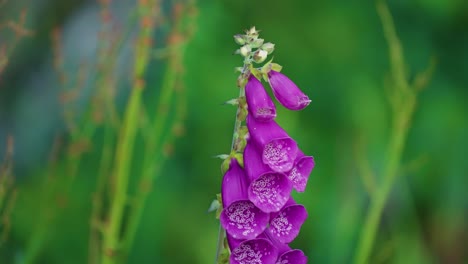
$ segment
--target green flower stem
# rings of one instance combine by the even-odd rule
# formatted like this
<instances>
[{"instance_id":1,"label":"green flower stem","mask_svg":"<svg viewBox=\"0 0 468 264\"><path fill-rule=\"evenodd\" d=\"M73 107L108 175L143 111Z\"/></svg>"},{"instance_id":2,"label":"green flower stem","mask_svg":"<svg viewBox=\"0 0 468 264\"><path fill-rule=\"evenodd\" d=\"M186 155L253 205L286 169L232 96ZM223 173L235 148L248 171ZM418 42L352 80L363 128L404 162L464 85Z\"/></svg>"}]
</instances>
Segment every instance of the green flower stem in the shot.
<instances>
[{"instance_id":1,"label":"green flower stem","mask_svg":"<svg viewBox=\"0 0 468 264\"><path fill-rule=\"evenodd\" d=\"M141 27L137 42L135 53L134 72L134 84L124 116L119 138L116 149L115 166L113 176L113 188L110 209L103 232L103 247L101 257L101 264L111 264L118 263L118 255L120 252L122 223L128 199L127 194L130 168L131 164L133 149L139 125L140 110L142 102L142 95L145 84L143 79L149 60L149 56L151 48L150 42L153 32L154 15L152 11L153 5L156 1L140 1L141 23Z\"/></svg>"},{"instance_id":2,"label":"green flower stem","mask_svg":"<svg viewBox=\"0 0 468 264\"><path fill-rule=\"evenodd\" d=\"M241 105L238 105L234 127L232 140L231 147L231 152L235 150L237 142L238 142L239 131L241 127L242 123L240 116L242 109ZM224 251L225 247L225 240L226 236L225 231L220 223L218 234L217 246L216 251L216 255L215 264L218 264L220 259L221 253ZM239 87L239 95L238 99L245 96L245 87ZM244 69L248 69L248 66L244 66Z\"/></svg>"}]
</instances>

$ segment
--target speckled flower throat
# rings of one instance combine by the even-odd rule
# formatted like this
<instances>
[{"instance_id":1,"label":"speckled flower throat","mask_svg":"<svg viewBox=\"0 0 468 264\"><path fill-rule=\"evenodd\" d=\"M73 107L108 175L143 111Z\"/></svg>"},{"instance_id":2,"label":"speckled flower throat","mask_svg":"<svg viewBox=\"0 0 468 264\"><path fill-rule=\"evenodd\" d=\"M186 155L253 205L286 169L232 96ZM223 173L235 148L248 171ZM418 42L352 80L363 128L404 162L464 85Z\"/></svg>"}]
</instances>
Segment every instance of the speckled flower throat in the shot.
<instances>
[{"instance_id":1,"label":"speckled flower throat","mask_svg":"<svg viewBox=\"0 0 468 264\"><path fill-rule=\"evenodd\" d=\"M268 83L276 100L284 107L290 110L302 110L312 101L287 77L281 73L282 67L271 60L266 62L267 57L274 51L274 45L259 38L259 32L253 27L243 34L235 35L234 40L241 47L235 52L243 57L243 66L236 68L240 74L237 82L240 92L239 97L227 102L238 107L230 155L219 155L225 160L222 164L222 171L224 175L222 182L221 193L214 205L217 210L221 225L216 258L216 263L247 264L307 264L307 258L301 250L290 248L289 243L295 239L307 217L305 206L296 203L291 196L292 190L304 193L309 176L315 165L313 157L305 155L299 148L297 143L275 122L276 114L275 105L262 84L262 80Z\"/></svg>"}]
</instances>

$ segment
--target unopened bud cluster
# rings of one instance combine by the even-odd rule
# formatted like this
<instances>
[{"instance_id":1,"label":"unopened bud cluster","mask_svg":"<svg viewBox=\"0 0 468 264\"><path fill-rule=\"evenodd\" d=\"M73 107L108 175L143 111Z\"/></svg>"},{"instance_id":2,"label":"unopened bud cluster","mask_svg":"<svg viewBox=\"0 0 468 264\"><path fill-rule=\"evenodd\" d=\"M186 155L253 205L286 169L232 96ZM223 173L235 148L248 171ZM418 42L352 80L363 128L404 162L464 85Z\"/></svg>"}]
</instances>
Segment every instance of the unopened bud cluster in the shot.
<instances>
[{"instance_id":1,"label":"unopened bud cluster","mask_svg":"<svg viewBox=\"0 0 468 264\"><path fill-rule=\"evenodd\" d=\"M245 59L250 60L256 63L261 63L265 61L268 55L274 51L274 44L269 42L264 43L264 39L259 38L259 31L256 30L254 26L250 30L246 30L245 34L238 34L234 36L235 42L241 46L236 52L236 54L239 54L245 58Z\"/></svg>"}]
</instances>

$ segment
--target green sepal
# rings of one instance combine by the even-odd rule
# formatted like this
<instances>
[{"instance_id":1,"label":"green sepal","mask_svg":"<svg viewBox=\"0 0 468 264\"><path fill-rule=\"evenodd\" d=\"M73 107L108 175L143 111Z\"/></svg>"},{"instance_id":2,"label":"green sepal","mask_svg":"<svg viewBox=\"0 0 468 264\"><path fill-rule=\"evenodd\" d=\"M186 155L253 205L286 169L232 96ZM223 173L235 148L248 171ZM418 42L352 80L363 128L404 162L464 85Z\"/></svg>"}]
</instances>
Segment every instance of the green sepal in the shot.
<instances>
[{"instance_id":1,"label":"green sepal","mask_svg":"<svg viewBox=\"0 0 468 264\"><path fill-rule=\"evenodd\" d=\"M240 166L243 168L244 168L243 153L234 153L233 156L233 158L235 158Z\"/></svg>"},{"instance_id":2,"label":"green sepal","mask_svg":"<svg viewBox=\"0 0 468 264\"><path fill-rule=\"evenodd\" d=\"M229 168L230 162L232 157L230 156L224 160L221 165L221 169L223 176L226 173Z\"/></svg>"},{"instance_id":3,"label":"green sepal","mask_svg":"<svg viewBox=\"0 0 468 264\"><path fill-rule=\"evenodd\" d=\"M252 74L258 79L260 80L262 78L262 74L260 70L256 68L251 65L250 65L249 69L251 73Z\"/></svg>"},{"instance_id":4,"label":"green sepal","mask_svg":"<svg viewBox=\"0 0 468 264\"><path fill-rule=\"evenodd\" d=\"M282 70L282 66L276 63L273 63L273 57L271 60L266 63L262 66L261 71L260 69L263 79L267 82L269 82L268 77L268 73L272 70L279 72Z\"/></svg>"},{"instance_id":5,"label":"green sepal","mask_svg":"<svg viewBox=\"0 0 468 264\"><path fill-rule=\"evenodd\" d=\"M282 70L282 66L276 63L271 63L271 70L273 70L277 72L280 72Z\"/></svg>"}]
</instances>

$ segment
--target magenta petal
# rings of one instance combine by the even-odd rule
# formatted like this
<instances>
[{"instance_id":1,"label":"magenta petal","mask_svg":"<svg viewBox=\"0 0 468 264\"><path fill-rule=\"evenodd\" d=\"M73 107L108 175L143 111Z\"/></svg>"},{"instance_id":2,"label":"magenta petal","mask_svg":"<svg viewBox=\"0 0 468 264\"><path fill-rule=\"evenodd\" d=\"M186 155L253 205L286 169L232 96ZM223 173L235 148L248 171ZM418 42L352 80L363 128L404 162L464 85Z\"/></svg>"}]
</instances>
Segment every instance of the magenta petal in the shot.
<instances>
[{"instance_id":1,"label":"magenta petal","mask_svg":"<svg viewBox=\"0 0 468 264\"><path fill-rule=\"evenodd\" d=\"M276 109L274 104L269 95L268 95L260 81L253 75L251 75L245 87L245 94L249 112L256 120L265 122L272 120L276 117Z\"/></svg>"},{"instance_id":2,"label":"magenta petal","mask_svg":"<svg viewBox=\"0 0 468 264\"><path fill-rule=\"evenodd\" d=\"M245 171L250 181L254 180L266 172L272 171L268 165L264 164L262 158L262 154L256 145L249 140L244 150L244 155L243 155Z\"/></svg>"},{"instance_id":3,"label":"magenta petal","mask_svg":"<svg viewBox=\"0 0 468 264\"><path fill-rule=\"evenodd\" d=\"M229 233L234 239L251 239L256 237L266 229L268 222L269 218L268 214L263 212L258 208L249 200L240 200L233 203L223 209L220 216L220 220L221 224L228 234Z\"/></svg>"},{"instance_id":4,"label":"magenta petal","mask_svg":"<svg viewBox=\"0 0 468 264\"><path fill-rule=\"evenodd\" d=\"M307 264L307 258L304 253L300 250L295 249L293 250L287 251L280 256L275 264Z\"/></svg>"},{"instance_id":5,"label":"magenta petal","mask_svg":"<svg viewBox=\"0 0 468 264\"><path fill-rule=\"evenodd\" d=\"M244 239L236 239L232 237L229 233L226 233L226 237L229 247L231 250L231 251L236 248L244 241L246 240Z\"/></svg>"},{"instance_id":6,"label":"magenta petal","mask_svg":"<svg viewBox=\"0 0 468 264\"><path fill-rule=\"evenodd\" d=\"M236 159L231 159L229 168L225 174L223 178L222 187L222 198L223 206L229 206L233 201L242 200L247 200L247 189L250 182L246 175L244 170L241 168Z\"/></svg>"},{"instance_id":7,"label":"magenta petal","mask_svg":"<svg viewBox=\"0 0 468 264\"><path fill-rule=\"evenodd\" d=\"M293 165L298 153L298 148L296 143L275 121L263 122L259 122L249 115L247 117L247 125L251 139L258 145L262 152L262 161L266 164L273 170L277 172L286 172L292 169Z\"/></svg>"},{"instance_id":8,"label":"magenta petal","mask_svg":"<svg viewBox=\"0 0 468 264\"><path fill-rule=\"evenodd\" d=\"M297 204L291 204L293 205L286 206L273 216L270 221L270 225L269 230L272 236L280 242L283 243L289 243L293 241L298 235L302 225L305 221L308 215L304 206Z\"/></svg>"},{"instance_id":9,"label":"magenta petal","mask_svg":"<svg viewBox=\"0 0 468 264\"><path fill-rule=\"evenodd\" d=\"M230 264L274 264L277 259L278 252L276 248L267 239L259 238L257 239L247 240L243 242L236 248L232 252L230 258Z\"/></svg>"},{"instance_id":10,"label":"magenta petal","mask_svg":"<svg viewBox=\"0 0 468 264\"><path fill-rule=\"evenodd\" d=\"M303 93L289 78L281 73L272 70L268 73L270 85L272 89L274 95L279 102L285 107L291 110L300 110L308 106L311 101L308 96Z\"/></svg>"},{"instance_id":11,"label":"magenta petal","mask_svg":"<svg viewBox=\"0 0 468 264\"><path fill-rule=\"evenodd\" d=\"M248 192L249 199L259 208L264 212L278 212L286 203L289 199L290 194L292 189L292 185L285 175L281 173L267 172L256 179L252 181L249 187Z\"/></svg>"},{"instance_id":12,"label":"magenta petal","mask_svg":"<svg viewBox=\"0 0 468 264\"><path fill-rule=\"evenodd\" d=\"M293 188L297 190L299 192L304 192L306 187L309 176L315 165L315 162L313 157L309 156L305 156L300 153L297 158L294 166L288 174L288 178L293 184Z\"/></svg>"}]
</instances>

